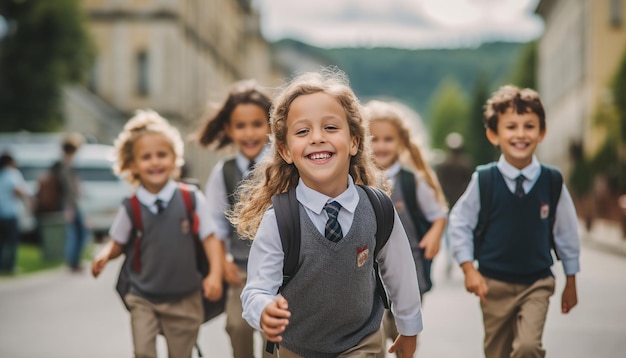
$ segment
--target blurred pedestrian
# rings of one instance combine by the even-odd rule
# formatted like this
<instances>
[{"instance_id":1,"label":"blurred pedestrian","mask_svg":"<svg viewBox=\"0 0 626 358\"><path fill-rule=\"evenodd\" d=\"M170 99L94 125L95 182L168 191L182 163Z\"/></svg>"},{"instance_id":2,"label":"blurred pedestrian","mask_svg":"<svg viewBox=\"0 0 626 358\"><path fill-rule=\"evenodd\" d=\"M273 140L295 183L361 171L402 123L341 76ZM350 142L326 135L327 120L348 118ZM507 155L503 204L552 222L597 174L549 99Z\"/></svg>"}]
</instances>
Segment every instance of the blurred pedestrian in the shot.
<instances>
[{"instance_id":1,"label":"blurred pedestrian","mask_svg":"<svg viewBox=\"0 0 626 358\"><path fill-rule=\"evenodd\" d=\"M418 117L413 111L397 102L387 102L374 100L365 104L365 112L369 120L372 148L377 165L382 169L393 186L391 198L408 237L417 275L421 297L432 289L431 270L432 261L439 251L441 238L445 228L448 209L436 176L425 159L419 144L411 130L411 119ZM386 337L393 341L398 333L392 314L387 309L383 322Z\"/></svg>"},{"instance_id":2,"label":"blurred pedestrian","mask_svg":"<svg viewBox=\"0 0 626 358\"><path fill-rule=\"evenodd\" d=\"M462 135L455 132L447 134L445 141L447 150L443 161L435 166L435 170L445 196L450 208L452 208L464 191L470 181L474 168L471 160L464 150L464 141ZM445 252L445 273L448 278L451 274L454 263L450 248L447 230L444 234Z\"/></svg>"},{"instance_id":3,"label":"blurred pedestrian","mask_svg":"<svg viewBox=\"0 0 626 358\"><path fill-rule=\"evenodd\" d=\"M253 335L255 331L242 317L242 305L240 296L246 281L246 273L250 248L249 241L241 239L225 215L236 202L235 192L252 167L260 161L266 151L270 129L269 122L270 98L254 80L246 80L235 83L230 90L227 97L216 113L209 117L199 134L198 140L202 146L214 146L218 149L233 147L236 151L235 157L217 163L213 169L205 187L205 196L212 198L210 209L211 216L215 225L215 235L224 243L226 255L225 259L224 278L228 285L226 307L226 330L230 338L234 358L249 358L254 356Z\"/></svg>"},{"instance_id":4,"label":"blurred pedestrian","mask_svg":"<svg viewBox=\"0 0 626 358\"><path fill-rule=\"evenodd\" d=\"M73 272L81 272L83 268L81 263L83 251L86 245L89 235L85 222L84 215L80 207L80 179L77 171L74 167L74 159L77 152L84 142L83 136L77 133L69 133L64 136L61 144L62 152L62 159L56 162L52 168L52 173L57 176L57 181L60 189L63 214L66 225L65 256L67 264Z\"/></svg>"},{"instance_id":5,"label":"blurred pedestrian","mask_svg":"<svg viewBox=\"0 0 626 358\"><path fill-rule=\"evenodd\" d=\"M14 274L20 233L19 228L20 199L26 201L28 197L26 185L23 177L21 173L16 167L15 161L11 154L5 152L0 155L0 274Z\"/></svg>"},{"instance_id":6,"label":"blurred pedestrian","mask_svg":"<svg viewBox=\"0 0 626 358\"><path fill-rule=\"evenodd\" d=\"M278 357L384 357L384 341L381 325L384 307L381 291L387 287L399 333L388 351L412 358L416 346L416 336L422 329L422 317L418 283L406 234L389 198L373 186L382 185L382 179L372 160L361 106L342 73L331 69L323 73L308 73L300 75L287 85L277 98L271 116L273 149L252 172L252 180L243 185L232 219L241 235L253 239L248 266L248 279L242 293L243 317L255 328L262 329L268 341L280 344ZM278 228L278 212L272 206L272 196L284 194L296 199L301 226L300 250L296 251L297 269L288 282L284 282L285 254ZM375 210L367 192L376 195L377 203L392 210L394 219L384 219L392 231L385 245L377 249L376 233L382 223L377 223ZM382 275L382 285L377 290L377 271ZM380 265L380 271L376 270L375 261Z\"/></svg>"},{"instance_id":7,"label":"blurred pedestrian","mask_svg":"<svg viewBox=\"0 0 626 358\"><path fill-rule=\"evenodd\" d=\"M222 296L222 245L212 235L207 201L201 191L190 185L176 183L183 160L183 143L178 131L155 111L140 111L127 123L115 142L117 161L114 170L138 188L133 197L125 199L109 232L111 239L92 262L92 274L97 278L109 261L123 254L127 257L122 266L118 283L118 291L130 312L135 357L156 358L156 339L159 333L164 334L168 348L168 358L191 358L192 353L203 318L202 288L206 298L215 302ZM211 264L210 272L205 278L198 269L197 254L205 255ZM201 251L195 246L199 239L205 251Z\"/></svg>"},{"instance_id":8,"label":"blurred pedestrian","mask_svg":"<svg viewBox=\"0 0 626 358\"><path fill-rule=\"evenodd\" d=\"M484 117L487 137L493 145L499 147L502 153L498 161L478 168L464 193L451 211L449 226L450 240L454 255L464 272L466 290L480 298L484 328L484 350L486 358L515 357L544 357L546 353L541 341L550 300L555 291L555 279L551 270L553 264L551 246L562 262L566 280L561 300L561 311L568 314L577 304L576 275L579 271L580 240L578 234L578 221L572 199L557 169L541 164L535 156L535 150L546 134L545 112L538 93L530 89L520 89L513 86L503 86L487 101ZM473 266L476 259L478 267Z\"/></svg>"}]
</instances>

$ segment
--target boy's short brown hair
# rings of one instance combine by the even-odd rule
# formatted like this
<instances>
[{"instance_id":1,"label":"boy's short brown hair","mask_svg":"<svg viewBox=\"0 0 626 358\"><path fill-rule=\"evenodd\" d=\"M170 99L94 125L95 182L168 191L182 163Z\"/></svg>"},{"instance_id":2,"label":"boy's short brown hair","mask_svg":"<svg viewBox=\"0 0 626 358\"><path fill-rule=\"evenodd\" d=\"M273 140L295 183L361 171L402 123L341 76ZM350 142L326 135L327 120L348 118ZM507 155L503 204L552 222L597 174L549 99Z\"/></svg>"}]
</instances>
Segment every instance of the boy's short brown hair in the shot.
<instances>
[{"instance_id":1,"label":"boy's short brown hair","mask_svg":"<svg viewBox=\"0 0 626 358\"><path fill-rule=\"evenodd\" d=\"M539 118L541 132L546 129L545 112L539 94L530 88L522 89L512 85L506 85L501 87L487 100L483 119L485 127L497 134L497 128L499 116L504 113L510 108L519 114L528 113L535 113Z\"/></svg>"}]
</instances>

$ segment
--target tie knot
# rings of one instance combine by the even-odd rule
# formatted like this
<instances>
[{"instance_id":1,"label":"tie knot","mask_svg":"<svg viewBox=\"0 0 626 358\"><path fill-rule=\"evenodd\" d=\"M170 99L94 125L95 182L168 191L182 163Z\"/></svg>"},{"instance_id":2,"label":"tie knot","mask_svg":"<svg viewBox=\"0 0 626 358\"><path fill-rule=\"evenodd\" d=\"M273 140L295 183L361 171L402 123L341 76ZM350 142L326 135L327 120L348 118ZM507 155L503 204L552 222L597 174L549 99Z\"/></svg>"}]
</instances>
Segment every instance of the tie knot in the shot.
<instances>
[{"instance_id":1,"label":"tie knot","mask_svg":"<svg viewBox=\"0 0 626 358\"><path fill-rule=\"evenodd\" d=\"M157 209L157 213L161 213L164 209L163 201L160 199L156 199L154 203Z\"/></svg>"},{"instance_id":2,"label":"tie knot","mask_svg":"<svg viewBox=\"0 0 626 358\"><path fill-rule=\"evenodd\" d=\"M516 183L520 183L520 184L524 182L526 179L524 175L520 174L520 175L516 177Z\"/></svg>"},{"instance_id":3,"label":"tie knot","mask_svg":"<svg viewBox=\"0 0 626 358\"><path fill-rule=\"evenodd\" d=\"M341 206L337 201L333 201L328 203L324 206L324 208L330 217L337 218L340 208L341 210Z\"/></svg>"}]
</instances>

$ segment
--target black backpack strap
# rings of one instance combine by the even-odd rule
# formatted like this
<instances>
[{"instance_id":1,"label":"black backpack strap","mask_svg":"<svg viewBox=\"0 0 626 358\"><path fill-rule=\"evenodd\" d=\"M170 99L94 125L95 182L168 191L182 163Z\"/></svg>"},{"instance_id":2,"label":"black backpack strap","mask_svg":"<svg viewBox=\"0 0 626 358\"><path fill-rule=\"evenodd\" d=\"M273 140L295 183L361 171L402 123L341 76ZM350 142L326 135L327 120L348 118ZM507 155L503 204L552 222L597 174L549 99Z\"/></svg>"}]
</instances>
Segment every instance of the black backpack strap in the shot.
<instances>
[{"instance_id":1,"label":"black backpack strap","mask_svg":"<svg viewBox=\"0 0 626 358\"><path fill-rule=\"evenodd\" d=\"M363 185L359 185L366 192L374 210L377 224L376 239L376 245L374 253L374 267L376 275L377 290L383 302L385 308L390 309L390 303L388 295L384 287L380 273L377 258L380 251L388 241L394 226L395 214L392 200L382 191L376 188Z\"/></svg>"},{"instance_id":2,"label":"black backpack strap","mask_svg":"<svg viewBox=\"0 0 626 358\"><path fill-rule=\"evenodd\" d=\"M236 158L233 158L224 162L223 169L223 176L226 188L227 197L231 206L236 203L236 199L235 194L239 184L242 178L242 174L239 170L236 163Z\"/></svg>"},{"instance_id":3,"label":"black backpack strap","mask_svg":"<svg viewBox=\"0 0 626 358\"><path fill-rule=\"evenodd\" d=\"M484 239L485 230L486 230L490 213L493 185L494 178L497 170L496 164L495 162L477 167L478 179L478 186L480 198L480 208L477 225L474 230L474 259L478 259L478 253Z\"/></svg>"},{"instance_id":4,"label":"black backpack strap","mask_svg":"<svg viewBox=\"0 0 626 358\"><path fill-rule=\"evenodd\" d=\"M563 179L562 175L559 170L553 167L542 164L540 169L543 171L545 170L549 177L550 185L549 217L550 233L550 244L555 253L557 260L561 260L556 250L554 238L554 227L556 219L556 211L559 199L561 194L563 183Z\"/></svg>"},{"instance_id":5,"label":"black backpack strap","mask_svg":"<svg viewBox=\"0 0 626 358\"><path fill-rule=\"evenodd\" d=\"M296 197L296 192L294 188L289 191L273 196L272 201L284 254L283 277L283 282L278 292L280 292L296 272L299 259L301 237L299 204Z\"/></svg>"},{"instance_id":6,"label":"black backpack strap","mask_svg":"<svg viewBox=\"0 0 626 358\"><path fill-rule=\"evenodd\" d=\"M405 169L401 169L398 175L399 182L402 192L404 201L407 207L410 216L413 222L418 235L418 241L422 239L425 234L430 230L432 223L427 220L417 202L417 195L416 191L417 181L414 173Z\"/></svg>"},{"instance_id":7,"label":"black backpack strap","mask_svg":"<svg viewBox=\"0 0 626 358\"><path fill-rule=\"evenodd\" d=\"M301 239L300 214L299 204L296 197L296 192L294 188L290 190L273 196L272 201L284 255L283 272L283 281L278 291L281 292L282 290L296 272L299 258ZM273 355L275 347L278 347L278 343L266 341L266 351Z\"/></svg>"}]
</instances>

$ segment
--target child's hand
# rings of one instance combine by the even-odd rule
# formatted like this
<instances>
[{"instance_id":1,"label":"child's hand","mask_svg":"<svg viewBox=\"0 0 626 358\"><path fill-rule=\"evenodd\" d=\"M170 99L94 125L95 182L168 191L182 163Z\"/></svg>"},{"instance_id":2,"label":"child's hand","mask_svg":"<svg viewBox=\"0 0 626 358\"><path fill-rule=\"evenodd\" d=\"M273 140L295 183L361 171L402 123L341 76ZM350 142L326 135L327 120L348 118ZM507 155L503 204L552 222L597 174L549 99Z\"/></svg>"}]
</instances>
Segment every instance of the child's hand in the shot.
<instances>
[{"instance_id":1,"label":"child's hand","mask_svg":"<svg viewBox=\"0 0 626 358\"><path fill-rule=\"evenodd\" d=\"M288 310L288 303L286 299L279 294L276 299L266 306L261 316L260 326L269 342L279 342L283 340L281 334L289 323L288 318L290 317L290 313Z\"/></svg>"},{"instance_id":2,"label":"child's hand","mask_svg":"<svg viewBox=\"0 0 626 358\"><path fill-rule=\"evenodd\" d=\"M235 263L231 261L225 260L224 263L224 280L230 285L239 287L243 285L243 282L240 276L238 267Z\"/></svg>"},{"instance_id":3,"label":"child's hand","mask_svg":"<svg viewBox=\"0 0 626 358\"><path fill-rule=\"evenodd\" d=\"M108 261L108 257L104 256L100 256L95 258L92 263L92 274L94 278L97 278L99 275L103 270L105 266Z\"/></svg>"},{"instance_id":4,"label":"child's hand","mask_svg":"<svg viewBox=\"0 0 626 358\"><path fill-rule=\"evenodd\" d=\"M485 280L483 276L474 267L472 262L464 262L461 266L465 274L465 286L467 291L476 295L480 298L481 302L485 303L485 298L488 292L488 288Z\"/></svg>"},{"instance_id":5,"label":"child's hand","mask_svg":"<svg viewBox=\"0 0 626 358\"><path fill-rule=\"evenodd\" d=\"M401 358L404 357L411 358L414 354L416 349L417 343L417 336L407 336L399 335L391 346L388 351L390 353L396 353L397 357Z\"/></svg>"},{"instance_id":6,"label":"child's hand","mask_svg":"<svg viewBox=\"0 0 626 358\"><path fill-rule=\"evenodd\" d=\"M420 248L425 250L424 253L424 258L430 260L436 256L440 249L440 236L436 233L431 230L426 233L420 242L419 245Z\"/></svg>"},{"instance_id":7,"label":"child's hand","mask_svg":"<svg viewBox=\"0 0 626 358\"><path fill-rule=\"evenodd\" d=\"M216 301L220 299L223 293L223 287L221 278L217 275L213 275L209 274L203 281L203 287L204 295L208 300L212 301Z\"/></svg>"},{"instance_id":8,"label":"child's hand","mask_svg":"<svg viewBox=\"0 0 626 358\"><path fill-rule=\"evenodd\" d=\"M562 313L567 314L572 308L576 306L578 302L577 297L577 292L575 280L575 275L570 275L572 276L567 276L567 280L566 285L562 294Z\"/></svg>"}]
</instances>

